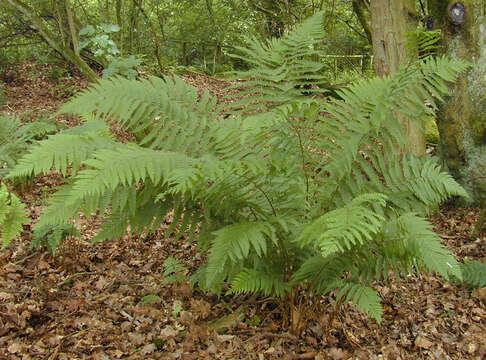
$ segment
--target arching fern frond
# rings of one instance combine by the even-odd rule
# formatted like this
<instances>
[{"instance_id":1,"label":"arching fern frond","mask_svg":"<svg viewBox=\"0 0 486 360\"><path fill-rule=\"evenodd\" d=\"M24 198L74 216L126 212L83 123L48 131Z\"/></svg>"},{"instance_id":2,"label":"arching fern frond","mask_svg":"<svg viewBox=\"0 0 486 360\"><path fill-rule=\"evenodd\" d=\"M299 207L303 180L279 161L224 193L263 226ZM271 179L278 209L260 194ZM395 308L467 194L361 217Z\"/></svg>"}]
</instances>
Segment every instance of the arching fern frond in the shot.
<instances>
[{"instance_id":1,"label":"arching fern frond","mask_svg":"<svg viewBox=\"0 0 486 360\"><path fill-rule=\"evenodd\" d=\"M21 120L14 116L0 116L0 175L5 175L13 168L19 158L27 151L28 147L38 140L42 139L48 135L57 131L58 127L53 120L39 120L26 124L22 124Z\"/></svg>"},{"instance_id":2,"label":"arching fern frond","mask_svg":"<svg viewBox=\"0 0 486 360\"><path fill-rule=\"evenodd\" d=\"M323 91L318 88L329 84L328 79L320 73L323 66L323 62L315 59L320 55L316 48L324 39L323 26L323 13L321 12L309 18L288 34L278 39L273 39L266 41L260 41L255 38L247 39L248 47L236 47L242 55L231 55L253 65L249 71L240 71L235 73L235 79L246 79L233 86L239 90L237 94L238 100L231 105L235 109L243 107L245 112L257 109L261 111L298 100L304 101L305 97L302 93L302 88L306 87L305 91L311 93L318 93Z\"/></svg>"},{"instance_id":3,"label":"arching fern frond","mask_svg":"<svg viewBox=\"0 0 486 360\"><path fill-rule=\"evenodd\" d=\"M102 118L108 121L116 121L135 134L141 146L196 155L208 146L210 139L204 136L209 129L208 123L212 121L218 113L216 106L216 98L211 98L206 91L199 100L197 90L183 82L180 78L163 78L151 77L147 80L133 81L122 78L113 78L102 80L97 84L83 91L68 103L62 107L61 113L73 113L82 115L91 114L98 118Z\"/></svg>"}]
</instances>

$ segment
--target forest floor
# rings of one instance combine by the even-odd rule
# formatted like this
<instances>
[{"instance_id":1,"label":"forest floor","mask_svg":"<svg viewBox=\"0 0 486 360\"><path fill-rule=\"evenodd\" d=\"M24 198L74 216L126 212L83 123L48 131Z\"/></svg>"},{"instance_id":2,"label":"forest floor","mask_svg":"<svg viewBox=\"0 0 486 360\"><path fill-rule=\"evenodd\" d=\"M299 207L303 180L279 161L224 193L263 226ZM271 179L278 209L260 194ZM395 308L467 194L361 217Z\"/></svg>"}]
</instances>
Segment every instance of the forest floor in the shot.
<instances>
[{"instance_id":1,"label":"forest floor","mask_svg":"<svg viewBox=\"0 0 486 360\"><path fill-rule=\"evenodd\" d=\"M293 335L284 327L279 307L274 302L244 297L218 297L192 289L186 281L164 284L163 263L169 257L174 257L187 266L189 276L201 262L194 245L185 241L164 238L165 225L150 237L140 238L125 236L120 240L91 245L89 241L99 225L94 221L80 220L83 239L68 239L53 257L49 251L30 250L31 226L26 224L22 237L0 253L0 359L325 359L486 359L486 288L474 290L446 282L434 275L410 276L400 282L394 281L387 285L377 283L376 287L383 299L384 314L381 326L346 303L336 317L331 317L336 299L332 296L322 297L321 312L313 316L300 336ZM27 122L53 114L60 104L79 89L88 86L82 79L64 74L59 78L52 67L24 64L11 69L6 83L2 83L2 113L18 114ZM486 262L486 230L477 239L471 239L470 234L479 214L478 208L452 208L445 206L431 218L437 232L458 259L476 259ZM53 187L58 181L54 175L36 178L34 185L20 194L28 207L31 219L35 221ZM184 77L189 83L219 96L224 94L227 83L195 74ZM70 126L76 119L61 116L58 121Z\"/></svg>"}]
</instances>

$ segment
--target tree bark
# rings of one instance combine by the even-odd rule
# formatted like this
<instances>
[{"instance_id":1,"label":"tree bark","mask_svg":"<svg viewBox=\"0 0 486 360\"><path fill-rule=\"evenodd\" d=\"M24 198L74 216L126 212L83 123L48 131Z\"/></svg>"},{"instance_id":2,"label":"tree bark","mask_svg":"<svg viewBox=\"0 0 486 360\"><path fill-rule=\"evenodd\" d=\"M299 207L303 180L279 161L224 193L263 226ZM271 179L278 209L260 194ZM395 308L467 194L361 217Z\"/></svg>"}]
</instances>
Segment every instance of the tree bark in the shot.
<instances>
[{"instance_id":1,"label":"tree bark","mask_svg":"<svg viewBox=\"0 0 486 360\"><path fill-rule=\"evenodd\" d=\"M406 49L406 33L415 30L417 26L417 15L415 9L415 1L411 0L371 0L370 4L371 14L371 25L373 49L375 69L378 76L387 76L399 70L399 68L407 63L409 59ZM422 124L416 122L417 119L410 119L402 115L396 114L399 120L408 141L409 148L403 150L417 156L425 156L425 136Z\"/></svg>"},{"instance_id":2,"label":"tree bark","mask_svg":"<svg viewBox=\"0 0 486 360\"><path fill-rule=\"evenodd\" d=\"M34 10L23 3L19 0L6 0L9 4L25 16L30 19L33 28L35 28L45 42L62 56L69 62L76 66L87 79L92 82L96 82L100 79L98 76L81 57L76 56L72 49L68 45L64 46L61 42L58 41L56 36L43 24L42 19L37 16Z\"/></svg>"},{"instance_id":3,"label":"tree bark","mask_svg":"<svg viewBox=\"0 0 486 360\"><path fill-rule=\"evenodd\" d=\"M446 1L435 0L429 0L428 4L435 28L440 28L443 36L443 52L450 57L457 57L468 61L476 65L467 73L462 75L460 79L453 85L452 94L444 105L440 107L438 117L438 124L440 135L440 155L451 174L468 189L476 202L484 203L486 199L486 56L486 2L481 0ZM458 23L457 19L452 11L459 9L463 5L465 13L464 23Z\"/></svg>"}]
</instances>

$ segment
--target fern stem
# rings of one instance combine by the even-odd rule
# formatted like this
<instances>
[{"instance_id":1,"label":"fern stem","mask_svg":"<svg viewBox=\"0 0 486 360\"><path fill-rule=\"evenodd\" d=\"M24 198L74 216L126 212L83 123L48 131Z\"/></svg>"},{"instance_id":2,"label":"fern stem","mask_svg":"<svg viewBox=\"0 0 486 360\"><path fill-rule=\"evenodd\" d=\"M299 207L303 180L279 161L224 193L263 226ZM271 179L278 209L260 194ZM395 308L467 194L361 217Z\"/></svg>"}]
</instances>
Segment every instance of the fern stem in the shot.
<instances>
[{"instance_id":1,"label":"fern stem","mask_svg":"<svg viewBox=\"0 0 486 360\"><path fill-rule=\"evenodd\" d=\"M290 126L295 132L297 136L299 142L299 146L302 160L301 159L302 166L302 170L305 178L306 188L306 201L308 204L309 198L309 176L307 173L305 166L305 154L303 146L302 137L296 126L291 123L289 118L287 117L286 116L286 121L288 122Z\"/></svg>"},{"instance_id":2,"label":"fern stem","mask_svg":"<svg viewBox=\"0 0 486 360\"><path fill-rule=\"evenodd\" d=\"M256 182L249 178L244 175L238 175L242 177L254 186L257 190L261 192L266 199L270 206L272 210L273 215L276 217L277 217L277 213L273 204L269 197L266 193Z\"/></svg>"},{"instance_id":3,"label":"fern stem","mask_svg":"<svg viewBox=\"0 0 486 360\"><path fill-rule=\"evenodd\" d=\"M302 163L302 168L305 179L306 187L306 201L308 204L309 198L309 177L306 170L305 165L305 155L303 146L302 139L300 132L298 131L296 127L294 127L296 133L299 141L299 146L301 151Z\"/></svg>"}]
</instances>

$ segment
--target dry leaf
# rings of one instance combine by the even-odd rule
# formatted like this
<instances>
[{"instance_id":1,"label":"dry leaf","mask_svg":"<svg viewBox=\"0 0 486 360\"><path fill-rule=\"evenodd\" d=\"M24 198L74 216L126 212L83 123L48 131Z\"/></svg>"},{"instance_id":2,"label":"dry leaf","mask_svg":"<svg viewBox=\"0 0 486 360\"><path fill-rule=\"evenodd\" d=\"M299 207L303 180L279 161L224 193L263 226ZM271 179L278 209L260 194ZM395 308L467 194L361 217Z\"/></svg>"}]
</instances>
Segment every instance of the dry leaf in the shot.
<instances>
[{"instance_id":1,"label":"dry leaf","mask_svg":"<svg viewBox=\"0 0 486 360\"><path fill-rule=\"evenodd\" d=\"M333 347L329 350L328 355L334 360L340 360L347 359L349 356L349 354L342 349Z\"/></svg>"},{"instance_id":2,"label":"dry leaf","mask_svg":"<svg viewBox=\"0 0 486 360\"><path fill-rule=\"evenodd\" d=\"M416 347L424 349L430 349L433 345L433 343L426 338L420 335L418 336L417 336L414 343Z\"/></svg>"},{"instance_id":3,"label":"dry leaf","mask_svg":"<svg viewBox=\"0 0 486 360\"><path fill-rule=\"evenodd\" d=\"M156 349L156 345L152 343L144 346L141 350L141 354L143 355L147 355L153 353Z\"/></svg>"}]
</instances>

